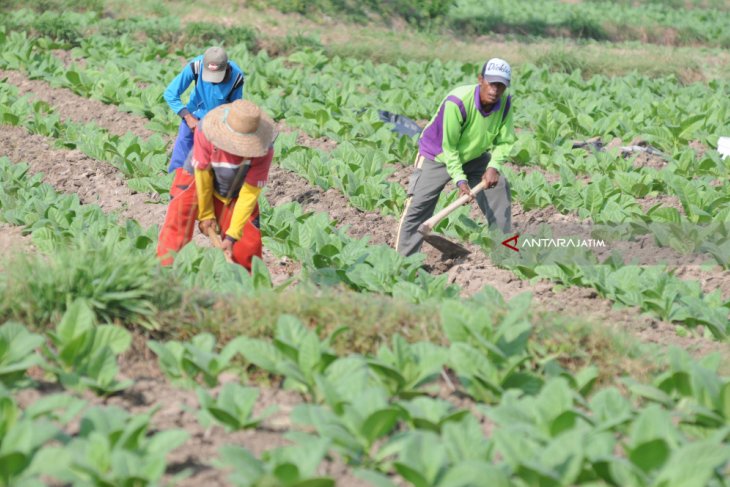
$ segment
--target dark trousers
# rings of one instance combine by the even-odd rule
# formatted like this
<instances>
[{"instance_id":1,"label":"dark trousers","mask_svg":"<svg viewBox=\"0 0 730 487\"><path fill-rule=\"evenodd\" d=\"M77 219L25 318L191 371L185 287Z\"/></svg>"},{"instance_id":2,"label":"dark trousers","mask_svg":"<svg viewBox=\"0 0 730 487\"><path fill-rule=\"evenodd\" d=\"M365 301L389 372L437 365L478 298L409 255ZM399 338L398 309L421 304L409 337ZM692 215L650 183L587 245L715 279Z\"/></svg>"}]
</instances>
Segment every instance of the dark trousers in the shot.
<instances>
[{"instance_id":1,"label":"dark trousers","mask_svg":"<svg viewBox=\"0 0 730 487\"><path fill-rule=\"evenodd\" d=\"M416 158L415 169L410 179L407 193L409 197L400 222L396 244L397 251L405 256L419 252L424 238L418 231L419 226L433 215L440 195L446 185L451 179L444 164L426 158L420 155ZM511 231L511 196L509 183L501 174L497 186L488 190L479 192L476 196L476 200L490 227L499 229L506 234ZM479 183L487 167L491 155L485 154L464 164L463 168L470 186L474 187Z\"/></svg>"}]
</instances>

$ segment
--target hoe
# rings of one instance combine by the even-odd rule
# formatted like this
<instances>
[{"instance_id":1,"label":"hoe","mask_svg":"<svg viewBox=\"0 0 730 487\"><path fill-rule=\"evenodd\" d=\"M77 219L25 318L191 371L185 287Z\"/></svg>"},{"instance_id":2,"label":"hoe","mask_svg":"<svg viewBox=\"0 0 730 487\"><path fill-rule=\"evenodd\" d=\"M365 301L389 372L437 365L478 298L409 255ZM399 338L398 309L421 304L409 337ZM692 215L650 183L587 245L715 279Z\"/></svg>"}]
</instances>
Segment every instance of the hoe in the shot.
<instances>
[{"instance_id":1,"label":"hoe","mask_svg":"<svg viewBox=\"0 0 730 487\"><path fill-rule=\"evenodd\" d=\"M439 235L431 233L435 225L459 207L468 201L469 195L463 195L423 223L418 230L423 236L425 241L441 252L445 258L453 258L462 257L467 255L471 252L463 246L453 242ZM471 189L471 195L475 196L481 191L485 189L485 185L483 181Z\"/></svg>"}]
</instances>

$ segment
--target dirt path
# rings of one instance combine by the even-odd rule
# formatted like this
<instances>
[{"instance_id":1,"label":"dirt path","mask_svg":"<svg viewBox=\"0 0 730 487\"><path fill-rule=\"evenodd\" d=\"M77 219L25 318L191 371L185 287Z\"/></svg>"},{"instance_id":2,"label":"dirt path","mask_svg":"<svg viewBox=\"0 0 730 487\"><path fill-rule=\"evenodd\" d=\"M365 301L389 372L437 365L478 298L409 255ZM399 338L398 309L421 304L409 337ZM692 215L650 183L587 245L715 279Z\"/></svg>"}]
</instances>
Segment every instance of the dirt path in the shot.
<instances>
[{"instance_id":1,"label":"dirt path","mask_svg":"<svg viewBox=\"0 0 730 487\"><path fill-rule=\"evenodd\" d=\"M527 290L533 294L537 310L555 311L603 326L608 325L625 330L646 342L678 345L701 354L713 350L730 350L727 346L700 338L678 337L674 325L643 314L636 308L616 310L612 301L601 298L591 289L572 287L565 289L547 281L530 282L519 279L510 271L496 267L481 250L472 246L472 253L465 259L458 261L442 261L436 251L426 250L428 264L437 272L448 272L450 282L461 285L464 295L474 294L487 284L495 287L508 299ZM4 131L0 139L5 151L11 150L13 161L24 160L30 163L33 170L47 172L46 181L60 190L78 193L84 202L96 203L108 210L121 210L123 216L136 219L146 226L163 222L165 206L148 204L149 195L132 194L124 182L122 175L111 166L91 159L77 151L52 149L47 139L39 136L28 136L24 129L16 129ZM343 195L334 190L323 191L295 174L273 166L266 196L273 205L297 200L306 211L320 211L328 213L332 219L349 227L348 233L355 238L369 237L371 243L393 245L397 223L395 218L360 211L351 206ZM566 218L552 208L524 212L516 209L513 219L516 227L534 222ZM265 254L265 261L277 283L288 277L292 267L285 262ZM300 133L299 141L304 145L323 149L332 148L332 142L324 139L314 139ZM82 106L90 101L60 88L54 97L72 100L74 106ZM93 116L93 110L81 110L89 115L89 122L98 122ZM279 122L280 131L295 130ZM143 123L130 123L136 133ZM141 122L142 118L126 115ZM45 91L54 90L46 85Z\"/></svg>"}]
</instances>

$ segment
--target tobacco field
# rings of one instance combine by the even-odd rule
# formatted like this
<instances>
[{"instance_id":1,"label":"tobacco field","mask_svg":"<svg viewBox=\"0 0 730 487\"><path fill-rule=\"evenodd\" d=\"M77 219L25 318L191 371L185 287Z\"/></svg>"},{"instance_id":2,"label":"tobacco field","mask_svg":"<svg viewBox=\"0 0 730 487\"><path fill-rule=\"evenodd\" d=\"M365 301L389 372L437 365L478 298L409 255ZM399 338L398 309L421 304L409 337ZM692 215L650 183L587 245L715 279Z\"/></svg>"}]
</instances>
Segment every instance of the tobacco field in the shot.
<instances>
[{"instance_id":1,"label":"tobacco field","mask_svg":"<svg viewBox=\"0 0 730 487\"><path fill-rule=\"evenodd\" d=\"M161 97L167 83L212 40L185 41L185 30L174 16L126 16L120 11L43 11L14 8L1 11L0 26L0 486L279 486L550 487L555 486L730 487L730 159L717 152L719 137L730 136L730 78L683 82L672 76L648 76L638 71L609 76L528 63L513 64L514 117L518 140L504 172L511 186L515 235L573 243L591 237L607 242L604 249L523 246L517 253L501 244L508 236L488 230L476 206L459 208L434 230L471 250L469 256L450 260L425 244L424 252L405 259L392 248L418 143L379 118L378 109L406 116L424 126L451 88L474 82L481 64L438 59L379 62L305 46L273 53L229 36L224 47L246 74L244 94L272 116L279 131L269 183L260 200L264 258L255 260L251 274L230 263L199 234L178 254L172 267L160 267L155 252L172 178L166 170L179 120ZM623 24L627 43L653 28L677 34L677 45L728 48L730 13L722 2L574 2L485 2L503 13L496 17L481 2L455 1L443 18L468 33L534 30L548 39L575 31L576 20L602 28L593 38L610 45ZM447 185L438 208L456 199L456 190ZM612 22L600 24L614 8Z\"/></svg>"}]
</instances>

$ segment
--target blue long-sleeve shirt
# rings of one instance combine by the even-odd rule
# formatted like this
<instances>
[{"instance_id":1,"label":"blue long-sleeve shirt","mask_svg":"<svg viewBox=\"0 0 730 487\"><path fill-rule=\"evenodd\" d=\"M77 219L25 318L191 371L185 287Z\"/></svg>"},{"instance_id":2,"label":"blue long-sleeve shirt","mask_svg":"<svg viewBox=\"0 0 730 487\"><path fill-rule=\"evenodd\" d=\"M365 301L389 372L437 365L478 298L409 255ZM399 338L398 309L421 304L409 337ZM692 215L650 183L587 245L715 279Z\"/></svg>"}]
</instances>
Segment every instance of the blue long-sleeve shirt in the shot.
<instances>
[{"instance_id":1,"label":"blue long-sleeve shirt","mask_svg":"<svg viewBox=\"0 0 730 487\"><path fill-rule=\"evenodd\" d=\"M173 79L164 92L164 98L172 110L177 114L183 116L186 110L200 120L207 112L223 104L229 103L237 99L241 99L243 95L244 73L234 62L229 60L229 71L223 81L216 84L202 81L202 63L203 55L200 55L187 64L180 74ZM189 101L187 105L182 104L181 96L196 78L192 68L192 63L197 63L197 80Z\"/></svg>"}]
</instances>

